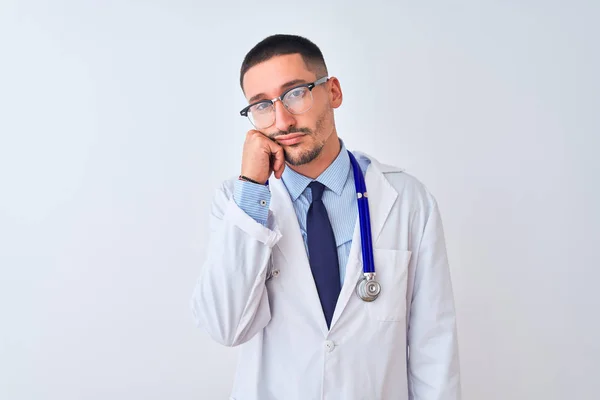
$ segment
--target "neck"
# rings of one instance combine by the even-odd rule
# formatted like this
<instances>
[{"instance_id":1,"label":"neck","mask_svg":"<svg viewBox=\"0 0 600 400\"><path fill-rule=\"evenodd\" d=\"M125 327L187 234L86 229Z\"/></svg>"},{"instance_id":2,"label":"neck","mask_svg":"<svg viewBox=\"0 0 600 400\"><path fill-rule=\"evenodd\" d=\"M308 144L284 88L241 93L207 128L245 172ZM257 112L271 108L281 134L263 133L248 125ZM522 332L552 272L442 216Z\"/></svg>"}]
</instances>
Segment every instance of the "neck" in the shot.
<instances>
[{"instance_id":1,"label":"neck","mask_svg":"<svg viewBox=\"0 0 600 400\"><path fill-rule=\"evenodd\" d=\"M324 146L319 156L312 161L310 163L298 166L294 166L286 165L287 168L291 168L298 173L310 178L315 179L325 171L339 155L341 147L337 134L334 129L334 131L330 136Z\"/></svg>"}]
</instances>

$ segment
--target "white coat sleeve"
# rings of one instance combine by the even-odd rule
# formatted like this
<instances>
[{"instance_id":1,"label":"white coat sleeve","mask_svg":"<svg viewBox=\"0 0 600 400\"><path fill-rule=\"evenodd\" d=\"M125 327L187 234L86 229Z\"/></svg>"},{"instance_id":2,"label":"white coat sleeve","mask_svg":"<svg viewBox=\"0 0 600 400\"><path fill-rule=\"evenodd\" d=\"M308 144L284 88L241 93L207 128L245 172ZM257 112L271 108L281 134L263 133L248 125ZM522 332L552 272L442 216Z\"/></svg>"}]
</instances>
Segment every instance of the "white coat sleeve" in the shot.
<instances>
[{"instance_id":1,"label":"white coat sleeve","mask_svg":"<svg viewBox=\"0 0 600 400\"><path fill-rule=\"evenodd\" d=\"M441 218L436 200L428 193L424 217L424 228L418 248L410 313L408 337L409 352L408 371L410 400L460 400L461 394L456 320L453 293Z\"/></svg>"},{"instance_id":2,"label":"white coat sleeve","mask_svg":"<svg viewBox=\"0 0 600 400\"><path fill-rule=\"evenodd\" d=\"M201 327L216 341L227 346L236 346L249 340L268 324L271 317L265 281L273 247L282 236L273 225L273 217L269 218L270 229L257 222L243 211L234 201L231 189L225 183L217 192L213 200L210 218L210 235L206 258L191 298L191 308L197 326Z\"/></svg>"}]
</instances>

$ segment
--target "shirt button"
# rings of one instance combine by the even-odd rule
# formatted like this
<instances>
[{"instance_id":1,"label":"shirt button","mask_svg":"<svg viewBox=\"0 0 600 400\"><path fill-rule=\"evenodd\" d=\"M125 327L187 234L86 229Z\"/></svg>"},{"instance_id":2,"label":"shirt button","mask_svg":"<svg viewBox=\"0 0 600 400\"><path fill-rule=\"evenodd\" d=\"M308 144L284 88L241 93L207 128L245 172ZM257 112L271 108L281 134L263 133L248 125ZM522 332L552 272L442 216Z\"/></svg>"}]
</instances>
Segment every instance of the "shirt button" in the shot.
<instances>
[{"instance_id":1,"label":"shirt button","mask_svg":"<svg viewBox=\"0 0 600 400\"><path fill-rule=\"evenodd\" d=\"M262 206L266 206L267 204L266 200L261 200L260 203Z\"/></svg>"},{"instance_id":2,"label":"shirt button","mask_svg":"<svg viewBox=\"0 0 600 400\"><path fill-rule=\"evenodd\" d=\"M333 341L329 340L325 342L325 348L327 352L331 352L333 351L335 347L335 343Z\"/></svg>"}]
</instances>

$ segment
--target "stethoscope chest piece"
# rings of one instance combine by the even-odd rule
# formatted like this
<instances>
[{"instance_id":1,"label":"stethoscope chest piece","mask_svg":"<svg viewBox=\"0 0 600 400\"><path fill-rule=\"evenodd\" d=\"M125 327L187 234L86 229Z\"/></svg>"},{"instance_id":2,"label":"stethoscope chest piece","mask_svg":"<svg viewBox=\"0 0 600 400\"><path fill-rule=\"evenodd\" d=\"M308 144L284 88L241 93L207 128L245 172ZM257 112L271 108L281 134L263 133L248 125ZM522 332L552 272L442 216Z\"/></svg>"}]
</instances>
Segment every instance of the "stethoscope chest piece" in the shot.
<instances>
[{"instance_id":1,"label":"stethoscope chest piece","mask_svg":"<svg viewBox=\"0 0 600 400\"><path fill-rule=\"evenodd\" d=\"M379 283L375 280L374 273L372 274L365 274L365 276L359 280L356 286L356 293L363 301L367 302L371 302L377 299L381 291L381 287Z\"/></svg>"}]
</instances>

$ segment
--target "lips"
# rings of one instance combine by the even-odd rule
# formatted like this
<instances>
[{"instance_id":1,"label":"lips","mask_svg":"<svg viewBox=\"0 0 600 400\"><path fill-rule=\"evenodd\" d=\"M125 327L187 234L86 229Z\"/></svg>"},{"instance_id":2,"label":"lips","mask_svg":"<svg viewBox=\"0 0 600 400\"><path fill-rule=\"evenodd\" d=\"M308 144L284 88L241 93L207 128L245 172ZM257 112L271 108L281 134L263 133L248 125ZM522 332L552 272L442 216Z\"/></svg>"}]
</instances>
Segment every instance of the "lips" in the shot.
<instances>
[{"instance_id":1,"label":"lips","mask_svg":"<svg viewBox=\"0 0 600 400\"><path fill-rule=\"evenodd\" d=\"M302 137L306 135L304 134L287 134L285 135L281 135L275 138L277 142L278 142L283 145L290 145L298 143L302 140Z\"/></svg>"}]
</instances>

